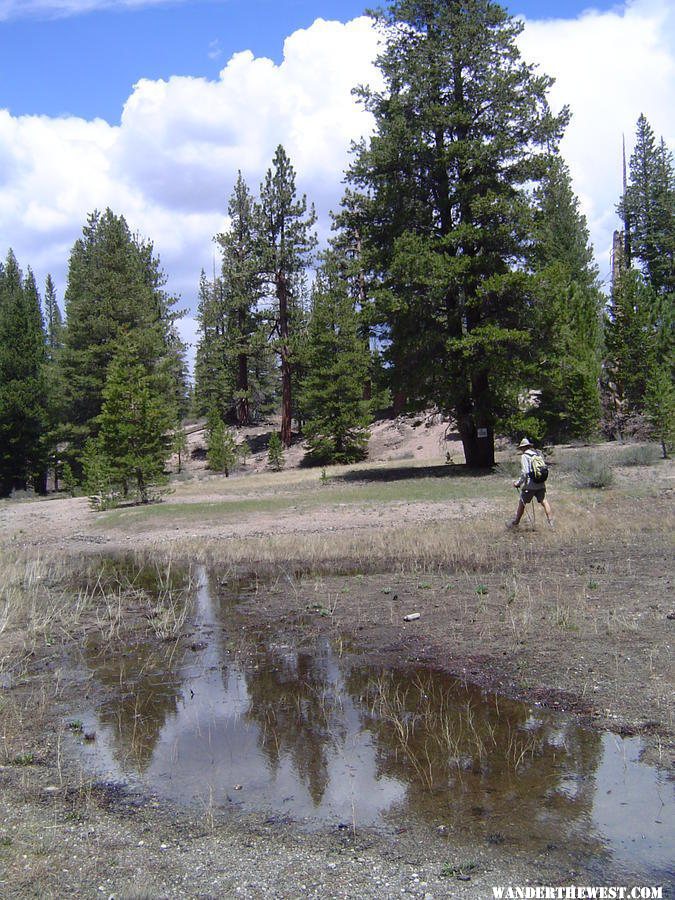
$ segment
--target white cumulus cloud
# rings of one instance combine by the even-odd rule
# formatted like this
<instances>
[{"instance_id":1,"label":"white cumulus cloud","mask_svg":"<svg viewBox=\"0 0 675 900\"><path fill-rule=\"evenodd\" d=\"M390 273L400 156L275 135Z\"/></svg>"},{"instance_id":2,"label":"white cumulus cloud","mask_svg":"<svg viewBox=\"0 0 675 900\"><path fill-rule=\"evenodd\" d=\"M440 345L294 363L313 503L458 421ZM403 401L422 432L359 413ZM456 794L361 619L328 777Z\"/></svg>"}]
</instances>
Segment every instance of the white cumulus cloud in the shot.
<instances>
[{"instance_id":1,"label":"white cumulus cloud","mask_svg":"<svg viewBox=\"0 0 675 900\"><path fill-rule=\"evenodd\" d=\"M174 292L182 293L183 304L194 309L200 269L212 270L215 248L211 238L225 226L227 202L239 168L255 193L279 143L283 143L297 171L299 189L317 204L324 236L329 229L328 210L338 207L350 143L371 129L370 118L350 94L354 85L379 77L373 64L378 42L369 20L361 17L345 24L320 20L286 38L281 64L243 51L233 55L215 79L177 76L164 80L140 79L125 103L119 125L76 118L16 117L0 109L0 257L11 245L23 267L31 264L41 284L51 271L62 299L69 251L91 210L109 207L126 217L132 230L153 241ZM672 144L675 128L672 93L675 56L673 17L665 0L631 0L626 7L604 13L588 12L574 20L528 21L521 39L523 56L557 79L551 98L554 105L570 104L574 116L562 147L590 226L602 274L606 274L612 229L616 227L615 207L621 187L621 137L624 132L631 148L637 115L644 111L656 131ZM81 5L99 0L62 0L63 4Z\"/></svg>"},{"instance_id":2,"label":"white cumulus cloud","mask_svg":"<svg viewBox=\"0 0 675 900\"><path fill-rule=\"evenodd\" d=\"M675 136L675 105L672 99L675 86L675 8L665 0L633 0L624 7L601 13L590 9L575 20L528 21L521 37L521 51L525 59L539 64L541 71L557 78L551 93L551 104L556 108L569 104L573 118L560 148L570 166L575 188L588 221L602 277L608 276L612 232L618 226L615 211L622 185L622 136L626 138L627 157L631 153L638 116L644 112L657 134L673 147Z\"/></svg>"}]
</instances>

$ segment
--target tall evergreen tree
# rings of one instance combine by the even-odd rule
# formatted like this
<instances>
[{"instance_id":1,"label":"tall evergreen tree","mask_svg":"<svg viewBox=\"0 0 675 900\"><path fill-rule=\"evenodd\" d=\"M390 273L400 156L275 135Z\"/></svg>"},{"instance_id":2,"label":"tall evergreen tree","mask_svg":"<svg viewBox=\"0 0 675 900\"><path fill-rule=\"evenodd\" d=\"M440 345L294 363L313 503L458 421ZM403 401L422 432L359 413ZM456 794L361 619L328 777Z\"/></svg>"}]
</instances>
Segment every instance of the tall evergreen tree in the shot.
<instances>
[{"instance_id":1,"label":"tall evergreen tree","mask_svg":"<svg viewBox=\"0 0 675 900\"><path fill-rule=\"evenodd\" d=\"M195 359L195 389L194 402L196 414L201 416L208 415L211 410L217 410L221 418L226 417L233 400L234 392L233 372L228 364L227 343L227 319L224 300L222 279L215 277L212 281L208 280L203 270L200 277L197 319L200 334Z\"/></svg>"},{"instance_id":2,"label":"tall evergreen tree","mask_svg":"<svg viewBox=\"0 0 675 900\"><path fill-rule=\"evenodd\" d=\"M602 311L605 300L600 290L585 218L580 213L567 168L560 158L552 157L547 175L536 192L536 202L533 256L538 285L536 358L531 383L541 389L540 413L547 436L557 439L587 437L597 430L600 416L599 384L602 354Z\"/></svg>"},{"instance_id":3,"label":"tall evergreen tree","mask_svg":"<svg viewBox=\"0 0 675 900\"><path fill-rule=\"evenodd\" d=\"M636 269L630 269L622 273L613 287L609 319L606 325L606 341L608 353L607 367L609 375L615 387L619 401L628 416L644 412L645 397L651 373L660 367L659 340L659 330L654 321L654 310L657 305L657 295L654 289Z\"/></svg>"},{"instance_id":4,"label":"tall evergreen tree","mask_svg":"<svg viewBox=\"0 0 675 900\"><path fill-rule=\"evenodd\" d=\"M360 194L364 260L376 281L375 298L378 320L387 328L387 354L397 387L418 405L433 403L456 417L468 465L489 466L494 462L494 428L498 421L514 411L523 367L530 351L529 314L535 287L526 265L531 235L531 185L539 183L567 120L567 111L552 116L546 96L552 81L521 61L516 41L523 27L492 0L395 0L388 11L378 16L386 46L378 62L386 86L383 92L365 88L359 92L375 120L374 138L360 146L348 177Z\"/></svg>"},{"instance_id":5,"label":"tall evergreen tree","mask_svg":"<svg viewBox=\"0 0 675 900\"><path fill-rule=\"evenodd\" d=\"M328 252L315 282L305 355L306 372L301 395L302 408L306 416L304 431L310 460L322 463L347 463L363 458L368 438L369 408L362 389L369 367L369 352L358 331L358 320L345 278L340 271L339 262L334 252Z\"/></svg>"},{"instance_id":6,"label":"tall evergreen tree","mask_svg":"<svg viewBox=\"0 0 675 900\"><path fill-rule=\"evenodd\" d=\"M45 378L44 372L46 357L45 336L39 297L33 274L30 270L23 276L13 252L9 250L4 267L0 264L0 496L6 496L14 489L25 489L31 481L37 490L44 491L46 467L44 437L47 421Z\"/></svg>"},{"instance_id":7,"label":"tall evergreen tree","mask_svg":"<svg viewBox=\"0 0 675 900\"><path fill-rule=\"evenodd\" d=\"M183 348L176 331L175 320L179 314L172 309L176 301L164 292L165 278L154 255L152 245L132 235L124 218L107 209L104 213L95 212L89 217L81 238L75 244L70 256L67 291L65 296L66 318L62 366L66 391L66 417L71 437L80 448L89 434L96 434L108 367L116 351L118 340L123 333L136 334L143 355L142 363L155 375L157 387L177 411L184 406L186 390Z\"/></svg>"},{"instance_id":8,"label":"tall evergreen tree","mask_svg":"<svg viewBox=\"0 0 675 900\"><path fill-rule=\"evenodd\" d=\"M308 210L306 197L296 198L295 172L283 147L279 146L261 187L258 211L261 243L261 270L268 286L272 289L274 304L272 329L275 336L274 347L279 359L281 382L282 403L281 440L285 447L290 446L293 409L294 321L302 311L301 297L302 277L317 243L313 228L316 218L313 208Z\"/></svg>"},{"instance_id":9,"label":"tall evergreen tree","mask_svg":"<svg viewBox=\"0 0 675 900\"><path fill-rule=\"evenodd\" d=\"M46 338L48 354L50 360L54 360L59 350L63 344L63 321L56 297L56 290L51 276L49 273L46 278L45 297L44 301L45 311L45 316Z\"/></svg>"},{"instance_id":10,"label":"tall evergreen tree","mask_svg":"<svg viewBox=\"0 0 675 900\"><path fill-rule=\"evenodd\" d=\"M247 425L251 423L252 379L252 359L260 349L260 342L257 338L260 326L260 318L257 312L258 302L262 293L262 282L260 250L254 201L240 171L228 207L230 226L227 232L217 235L216 239L222 249L222 279L224 287L224 301L226 305L226 350L228 365L233 372L235 420L238 425Z\"/></svg>"},{"instance_id":11,"label":"tall evergreen tree","mask_svg":"<svg viewBox=\"0 0 675 900\"><path fill-rule=\"evenodd\" d=\"M64 403L65 388L61 364L61 354L63 347L64 325L56 297L56 291L51 275L47 274L44 301L44 315L46 335L46 363L45 376L47 398L46 402L48 423L44 438L44 444L48 460L54 474L54 489L58 491L61 466L57 448L62 435L65 408Z\"/></svg>"},{"instance_id":12,"label":"tall evergreen tree","mask_svg":"<svg viewBox=\"0 0 675 900\"><path fill-rule=\"evenodd\" d=\"M620 434L625 420L646 415L660 436L665 451L662 411L667 409L671 392L664 389L665 380L673 378L673 330L675 282L675 171L672 154L661 139L659 144L646 117L642 115L638 118L635 147L630 159L629 177L624 176L624 191L618 209L624 223L623 244L614 266L611 298L606 326L608 358L606 364L609 377L609 392L613 400L614 427Z\"/></svg>"},{"instance_id":13,"label":"tall evergreen tree","mask_svg":"<svg viewBox=\"0 0 675 900\"><path fill-rule=\"evenodd\" d=\"M628 262L636 262L657 295L669 294L671 304L675 285L675 168L672 154L662 139L658 144L653 130L645 116L641 114L637 123L635 147L630 159L629 180L618 209L624 221L630 257Z\"/></svg>"}]
</instances>

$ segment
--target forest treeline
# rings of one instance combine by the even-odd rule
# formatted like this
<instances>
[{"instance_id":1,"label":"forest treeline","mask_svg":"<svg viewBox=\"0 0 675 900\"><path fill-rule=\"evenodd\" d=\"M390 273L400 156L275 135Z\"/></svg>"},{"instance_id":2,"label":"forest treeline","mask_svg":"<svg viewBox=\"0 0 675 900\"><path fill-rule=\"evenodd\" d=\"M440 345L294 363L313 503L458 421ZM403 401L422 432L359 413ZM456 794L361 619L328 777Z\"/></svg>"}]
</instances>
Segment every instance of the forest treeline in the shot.
<instances>
[{"instance_id":1,"label":"forest treeline","mask_svg":"<svg viewBox=\"0 0 675 900\"><path fill-rule=\"evenodd\" d=\"M251 425L280 410L281 427L270 448L277 463L297 434L304 440L309 459L321 463L354 461L364 456L369 424L378 413L435 407L456 421L468 466L494 465L494 435L528 435L535 442L648 433L662 442L664 455L672 443L675 412L672 337L675 229L675 172L672 153L642 115L617 208L624 227L615 235L611 291L602 290L586 225L558 146L570 116L566 108L554 115L547 100L552 81L522 60L515 43L522 26L491 0L457 3L438 0L399 0L373 16L382 32L381 91L359 86L354 93L374 118L374 134L354 146L330 241L319 253L314 208L297 190L293 164L281 145L255 194L239 173L229 201L225 230L214 237L221 259L199 282L199 338L192 386L176 324L180 315L151 242L131 233L124 217L109 210L92 212L70 254L62 317L50 276L41 295L30 267L22 270L11 249L0 267L0 495L30 486L44 492L50 469L67 487L82 481L97 496L114 492L148 501L172 451L186 449L181 423L187 415L207 417L210 467L227 473L237 453L230 425Z\"/></svg>"}]
</instances>

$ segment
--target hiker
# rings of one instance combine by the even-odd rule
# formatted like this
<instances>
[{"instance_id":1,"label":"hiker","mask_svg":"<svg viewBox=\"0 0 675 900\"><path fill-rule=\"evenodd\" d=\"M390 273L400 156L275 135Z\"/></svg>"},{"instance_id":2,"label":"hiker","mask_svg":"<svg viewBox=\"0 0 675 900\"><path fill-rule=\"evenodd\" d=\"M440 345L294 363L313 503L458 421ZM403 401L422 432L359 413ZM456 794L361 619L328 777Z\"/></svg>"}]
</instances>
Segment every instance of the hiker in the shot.
<instances>
[{"instance_id":1,"label":"hiker","mask_svg":"<svg viewBox=\"0 0 675 900\"><path fill-rule=\"evenodd\" d=\"M517 527L525 511L525 507L535 497L545 512L549 526L553 529L553 521L551 509L546 497L546 490L545 481L548 471L542 454L534 448L527 438L523 438L518 446L518 450L521 454L521 474L518 480L513 483L515 488L521 488L520 496L515 518L507 524L507 528L511 529ZM542 465L546 473L540 472Z\"/></svg>"}]
</instances>

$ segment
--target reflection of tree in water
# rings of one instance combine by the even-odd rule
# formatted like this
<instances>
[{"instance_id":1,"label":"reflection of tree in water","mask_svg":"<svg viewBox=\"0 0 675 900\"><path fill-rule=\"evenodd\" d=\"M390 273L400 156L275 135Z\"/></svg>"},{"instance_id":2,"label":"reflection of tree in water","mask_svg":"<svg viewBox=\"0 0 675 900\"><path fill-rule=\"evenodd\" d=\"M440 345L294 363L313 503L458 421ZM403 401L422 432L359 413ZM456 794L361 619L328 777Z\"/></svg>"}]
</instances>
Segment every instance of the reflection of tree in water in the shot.
<instances>
[{"instance_id":1,"label":"reflection of tree in water","mask_svg":"<svg viewBox=\"0 0 675 900\"><path fill-rule=\"evenodd\" d=\"M362 709L363 727L372 733L377 745L379 775L393 777L408 785L408 803L422 818L441 814L450 821L484 821L485 832L494 831L494 816L517 831L551 827L551 837L570 837L574 827L584 827L590 816L594 790L593 776L601 757L601 736L570 724L562 725L545 716L536 718L525 705L482 695L478 690L444 674L420 670L411 672L354 669L347 680L347 690Z\"/></svg>"},{"instance_id":2,"label":"reflection of tree in water","mask_svg":"<svg viewBox=\"0 0 675 900\"><path fill-rule=\"evenodd\" d=\"M113 644L105 645L105 653L98 653L91 647L86 650L87 663L101 683L113 690L113 697L98 711L101 723L110 726L114 737L115 754L124 764L129 762L141 772L147 768L160 732L168 716L175 714L182 681L174 671L173 658L176 649L173 644L153 644L136 645L131 651L124 652ZM97 580L89 585L90 589L103 591L108 597L118 594L127 600L131 595L147 606L147 615L155 631L154 617L163 621L165 611L174 612L190 602L192 579L189 568L126 556L101 558L89 576Z\"/></svg>"},{"instance_id":3,"label":"reflection of tree in water","mask_svg":"<svg viewBox=\"0 0 675 900\"><path fill-rule=\"evenodd\" d=\"M98 711L100 723L109 726L113 735L114 753L120 763L132 765L142 773L150 763L157 740L168 716L175 715L182 682L175 669L174 644L146 644L137 646L127 654L103 658L89 650L87 654L87 661L99 681L111 690L113 696Z\"/></svg>"},{"instance_id":4,"label":"reflection of tree in water","mask_svg":"<svg viewBox=\"0 0 675 900\"><path fill-rule=\"evenodd\" d=\"M299 777L305 782L315 805L320 804L329 780L327 752L345 730L341 717L341 705L330 677L327 655L318 653L269 649L259 637L256 642L257 655L260 662L259 669L245 672L250 701L246 718L259 724L259 741L273 771L277 768L283 755L289 753Z\"/></svg>"}]
</instances>

